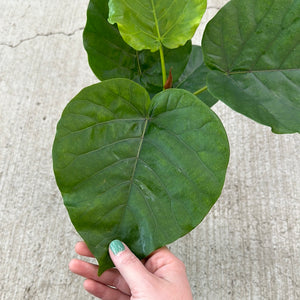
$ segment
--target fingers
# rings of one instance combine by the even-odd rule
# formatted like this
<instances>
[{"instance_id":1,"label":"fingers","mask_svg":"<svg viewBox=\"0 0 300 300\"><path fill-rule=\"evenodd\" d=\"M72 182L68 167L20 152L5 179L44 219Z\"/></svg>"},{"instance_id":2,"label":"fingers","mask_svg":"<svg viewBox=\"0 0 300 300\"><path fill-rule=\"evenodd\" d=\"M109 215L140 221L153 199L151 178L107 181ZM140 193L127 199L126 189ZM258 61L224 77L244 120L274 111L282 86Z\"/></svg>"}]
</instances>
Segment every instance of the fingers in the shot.
<instances>
[{"instance_id":1,"label":"fingers","mask_svg":"<svg viewBox=\"0 0 300 300\"><path fill-rule=\"evenodd\" d=\"M181 299L192 299L192 296L184 264L165 247L155 251L145 259L141 261L133 254L125 244L118 240L113 240L109 246L109 254L117 269L109 269L103 273L98 278L98 266L90 263L75 259L70 262L70 271L87 278L84 284L85 289L91 294L104 300L129 300L139 295L140 298L147 297L151 294L152 299L172 299L175 294ZM81 255L92 257L93 256L84 242L81 242L76 245L76 252Z\"/></svg>"},{"instance_id":2,"label":"fingers","mask_svg":"<svg viewBox=\"0 0 300 300\"><path fill-rule=\"evenodd\" d=\"M74 259L70 262L69 267L69 269L74 273L88 279L92 279L93 281L98 282L104 285L114 287L118 289L120 291L125 294L130 295L130 290L124 279L122 277L117 269L110 269L106 271L99 277L97 274L98 270L98 266L93 264L76 259Z\"/></svg>"},{"instance_id":3,"label":"fingers","mask_svg":"<svg viewBox=\"0 0 300 300\"><path fill-rule=\"evenodd\" d=\"M100 277L97 276L98 268L98 266L93 264L76 259L73 259L69 264L69 269L74 273L83 277L95 280L101 282Z\"/></svg>"},{"instance_id":4,"label":"fingers","mask_svg":"<svg viewBox=\"0 0 300 300\"><path fill-rule=\"evenodd\" d=\"M112 260L122 276L127 283L131 291L135 290L136 287L143 288L145 285L149 286L153 280L153 277L151 273L147 271L143 264L129 249L126 245L118 240L114 240L114 241L110 243L109 250L110 255Z\"/></svg>"},{"instance_id":5,"label":"fingers","mask_svg":"<svg viewBox=\"0 0 300 300\"><path fill-rule=\"evenodd\" d=\"M103 300L129 300L131 296L124 294L118 290L107 286L100 283L91 279L87 279L84 283L84 287L86 291L97 297L102 299Z\"/></svg>"},{"instance_id":6,"label":"fingers","mask_svg":"<svg viewBox=\"0 0 300 300\"><path fill-rule=\"evenodd\" d=\"M82 256L90 257L94 257L90 250L88 248L85 242L79 242L75 245L75 249L76 253Z\"/></svg>"},{"instance_id":7,"label":"fingers","mask_svg":"<svg viewBox=\"0 0 300 300\"><path fill-rule=\"evenodd\" d=\"M173 270L176 271L180 270L183 268L185 268L183 263L166 247L161 247L163 248L158 249L151 254L151 255L147 257L147 262L146 260L145 266L150 272L154 274L159 275L161 274L156 273L164 267L167 266Z\"/></svg>"}]
</instances>

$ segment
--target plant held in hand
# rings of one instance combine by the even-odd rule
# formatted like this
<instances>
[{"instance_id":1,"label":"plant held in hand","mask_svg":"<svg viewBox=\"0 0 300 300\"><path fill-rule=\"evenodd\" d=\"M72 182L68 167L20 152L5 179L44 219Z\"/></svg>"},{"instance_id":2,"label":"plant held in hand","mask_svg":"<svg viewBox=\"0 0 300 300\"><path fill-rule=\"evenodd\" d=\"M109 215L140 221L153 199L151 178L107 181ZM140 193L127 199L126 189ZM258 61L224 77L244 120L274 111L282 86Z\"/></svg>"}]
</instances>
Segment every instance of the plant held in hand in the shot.
<instances>
[{"instance_id":1,"label":"plant held in hand","mask_svg":"<svg viewBox=\"0 0 300 300\"><path fill-rule=\"evenodd\" d=\"M142 259L156 249L181 237L197 226L207 214L221 193L229 158L229 146L225 130L220 120L210 108L219 99L234 109L258 122L270 126L275 133L300 133L300 0L268 0L264 1L232 0L207 24L201 46L191 45L191 39L206 8L206 0L173 1L169 0L91 0L87 12L87 21L83 36L91 68L101 82L84 89L67 105L57 126L57 131L53 147L53 163L56 180L73 224L99 262L99 273L112 266L107 250L110 240L121 239Z\"/></svg>"}]
</instances>

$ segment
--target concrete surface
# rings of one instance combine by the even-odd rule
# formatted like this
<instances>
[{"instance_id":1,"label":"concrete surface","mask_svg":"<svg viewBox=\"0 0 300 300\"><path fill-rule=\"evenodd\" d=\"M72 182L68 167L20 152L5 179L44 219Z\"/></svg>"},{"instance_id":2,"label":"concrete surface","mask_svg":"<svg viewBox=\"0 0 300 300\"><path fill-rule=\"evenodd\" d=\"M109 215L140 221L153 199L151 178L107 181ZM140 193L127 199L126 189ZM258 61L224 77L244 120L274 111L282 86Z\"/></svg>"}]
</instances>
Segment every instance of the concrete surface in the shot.
<instances>
[{"instance_id":1,"label":"concrete surface","mask_svg":"<svg viewBox=\"0 0 300 300\"><path fill-rule=\"evenodd\" d=\"M0 0L0 170L0 230L1 234L0 253L0 300L39 299L95 299L86 293L82 287L83 280L68 271L68 261L75 256L73 246L80 239L71 225L54 180L52 171L51 150L56 124L64 107L70 99L84 87L97 81L89 68L82 44L82 30L85 23L85 12L88 0ZM220 116L227 130L231 146L231 158L223 194L204 221L191 233L171 245L171 250L185 262L195 299L300 299L299 277L300 271L300 169L299 154L300 142L299 135L273 135L270 130L232 111L219 102L214 108ZM207 2L209 8L194 40L199 44L204 25L226 1L212 1Z\"/></svg>"}]
</instances>

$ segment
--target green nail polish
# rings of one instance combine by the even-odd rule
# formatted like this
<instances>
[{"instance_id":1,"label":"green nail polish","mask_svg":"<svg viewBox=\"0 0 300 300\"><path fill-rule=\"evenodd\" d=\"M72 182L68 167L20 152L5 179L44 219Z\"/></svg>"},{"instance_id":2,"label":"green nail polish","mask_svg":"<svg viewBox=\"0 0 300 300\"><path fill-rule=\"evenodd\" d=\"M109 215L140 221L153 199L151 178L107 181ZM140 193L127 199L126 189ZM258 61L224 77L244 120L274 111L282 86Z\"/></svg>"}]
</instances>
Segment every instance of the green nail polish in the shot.
<instances>
[{"instance_id":1,"label":"green nail polish","mask_svg":"<svg viewBox=\"0 0 300 300\"><path fill-rule=\"evenodd\" d=\"M109 247L113 253L115 255L116 255L121 252L125 250L125 248L122 242L118 240L115 240L110 243Z\"/></svg>"}]
</instances>

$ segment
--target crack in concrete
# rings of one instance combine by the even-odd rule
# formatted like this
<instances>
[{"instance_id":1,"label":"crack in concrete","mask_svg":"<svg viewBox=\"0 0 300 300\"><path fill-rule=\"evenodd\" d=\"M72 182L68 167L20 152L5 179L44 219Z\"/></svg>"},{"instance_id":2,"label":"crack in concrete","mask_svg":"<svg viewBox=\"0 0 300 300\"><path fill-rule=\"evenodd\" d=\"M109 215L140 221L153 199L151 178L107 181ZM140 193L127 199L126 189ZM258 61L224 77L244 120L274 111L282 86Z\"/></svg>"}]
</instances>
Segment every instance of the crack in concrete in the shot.
<instances>
[{"instance_id":1,"label":"crack in concrete","mask_svg":"<svg viewBox=\"0 0 300 300\"><path fill-rule=\"evenodd\" d=\"M15 44L11 44L3 42L0 42L0 46L5 46L11 48L16 48L22 44L23 43L28 41L33 40L39 37L45 37L57 35L72 36L78 32L83 30L84 28L85 27L81 27L69 33L63 32L63 31L44 33L38 33L34 36L22 39L17 43Z\"/></svg>"},{"instance_id":2,"label":"crack in concrete","mask_svg":"<svg viewBox=\"0 0 300 300\"><path fill-rule=\"evenodd\" d=\"M81 31L85 28L83 27L81 27L77 29L70 33L66 33L62 31L45 33L37 33L35 36L27 38L22 39L16 44L11 44L3 42L0 42L0 46L5 46L11 48L16 48L22 44L23 43L28 41L33 40L39 37L46 37L50 36L57 35L71 36L75 34L79 31ZM220 9L220 7L216 6L208 6L207 9Z\"/></svg>"},{"instance_id":3,"label":"crack in concrete","mask_svg":"<svg viewBox=\"0 0 300 300\"><path fill-rule=\"evenodd\" d=\"M16 48L22 44L23 43L28 41L33 40L39 37L46 37L56 35L72 36L78 32L78 31L82 31L84 28L85 27L80 27L72 32L68 33L62 31L45 33L38 33L34 36L22 39L17 43L16 44L12 44L3 42L0 42L0 46L5 46L11 48ZM209 9L220 9L220 7L216 6L210 6L206 8Z\"/></svg>"}]
</instances>

